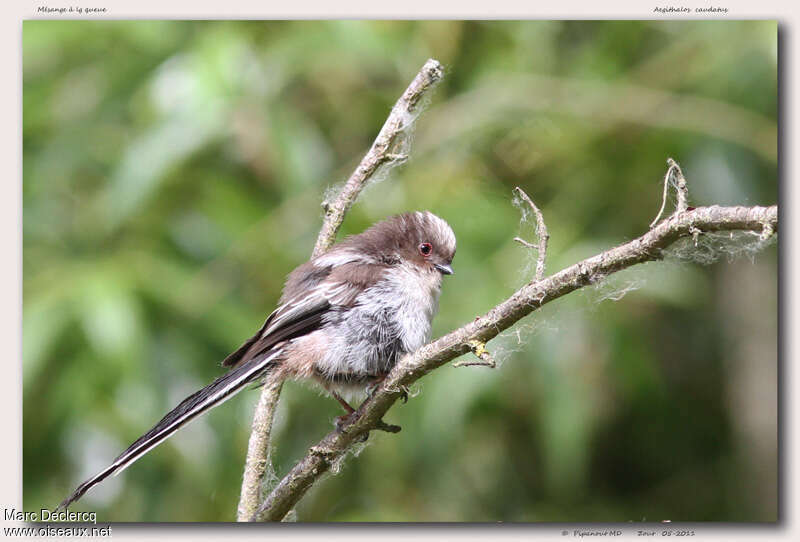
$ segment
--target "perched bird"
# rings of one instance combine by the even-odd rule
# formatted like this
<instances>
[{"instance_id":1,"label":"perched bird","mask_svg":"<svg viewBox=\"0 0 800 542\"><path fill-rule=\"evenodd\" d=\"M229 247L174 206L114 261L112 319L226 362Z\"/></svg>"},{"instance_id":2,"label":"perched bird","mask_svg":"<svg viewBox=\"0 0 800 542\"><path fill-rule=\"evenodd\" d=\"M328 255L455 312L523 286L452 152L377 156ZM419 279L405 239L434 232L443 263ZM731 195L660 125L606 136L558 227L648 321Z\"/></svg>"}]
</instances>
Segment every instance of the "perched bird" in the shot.
<instances>
[{"instance_id":1,"label":"perched bird","mask_svg":"<svg viewBox=\"0 0 800 542\"><path fill-rule=\"evenodd\" d=\"M221 363L231 370L207 386L185 399L113 461L109 467L81 484L58 508L64 509L110 475L118 473L173 434L184 424L228 399L250 383L257 382L270 371L280 377L315 381L339 401L349 414L354 410L339 393L365 389L384 378L402 355L416 350L429 340L432 320L437 311L442 277L453 273L451 265L456 249L455 235L446 221L429 212L411 212L389 218L337 244L326 253L298 267L288 276L278 307L268 317L259 331Z\"/></svg>"}]
</instances>

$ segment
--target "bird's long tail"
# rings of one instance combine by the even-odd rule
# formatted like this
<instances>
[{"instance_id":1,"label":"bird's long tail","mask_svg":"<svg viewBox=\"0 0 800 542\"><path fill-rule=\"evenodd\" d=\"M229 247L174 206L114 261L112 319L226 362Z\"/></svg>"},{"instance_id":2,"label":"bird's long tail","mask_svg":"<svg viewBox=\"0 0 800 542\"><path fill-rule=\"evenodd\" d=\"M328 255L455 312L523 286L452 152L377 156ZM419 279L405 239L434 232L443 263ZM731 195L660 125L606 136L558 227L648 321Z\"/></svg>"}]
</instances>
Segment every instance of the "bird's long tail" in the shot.
<instances>
[{"instance_id":1,"label":"bird's long tail","mask_svg":"<svg viewBox=\"0 0 800 542\"><path fill-rule=\"evenodd\" d=\"M167 439L185 424L202 413L220 404L234 395L249 383L254 382L276 364L275 360L282 350L270 350L223 375L207 386L183 400L179 405L167 414L151 429L132 444L121 454L106 469L79 485L73 493L60 504L56 510L66 509L70 504L78 500L90 489L111 475L116 475L139 458Z\"/></svg>"}]
</instances>

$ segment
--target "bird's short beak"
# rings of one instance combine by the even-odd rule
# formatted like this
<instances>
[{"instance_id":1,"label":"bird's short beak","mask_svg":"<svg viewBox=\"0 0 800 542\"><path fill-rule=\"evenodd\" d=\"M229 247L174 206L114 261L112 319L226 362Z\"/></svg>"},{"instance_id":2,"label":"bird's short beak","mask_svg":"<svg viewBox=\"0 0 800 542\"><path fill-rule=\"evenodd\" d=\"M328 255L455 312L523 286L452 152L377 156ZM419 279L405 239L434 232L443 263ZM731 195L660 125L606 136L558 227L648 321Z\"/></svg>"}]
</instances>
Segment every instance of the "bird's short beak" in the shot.
<instances>
[{"instance_id":1,"label":"bird's short beak","mask_svg":"<svg viewBox=\"0 0 800 542\"><path fill-rule=\"evenodd\" d=\"M448 275L452 275L455 273L450 265L442 264L434 264L434 266L437 270L443 274Z\"/></svg>"}]
</instances>

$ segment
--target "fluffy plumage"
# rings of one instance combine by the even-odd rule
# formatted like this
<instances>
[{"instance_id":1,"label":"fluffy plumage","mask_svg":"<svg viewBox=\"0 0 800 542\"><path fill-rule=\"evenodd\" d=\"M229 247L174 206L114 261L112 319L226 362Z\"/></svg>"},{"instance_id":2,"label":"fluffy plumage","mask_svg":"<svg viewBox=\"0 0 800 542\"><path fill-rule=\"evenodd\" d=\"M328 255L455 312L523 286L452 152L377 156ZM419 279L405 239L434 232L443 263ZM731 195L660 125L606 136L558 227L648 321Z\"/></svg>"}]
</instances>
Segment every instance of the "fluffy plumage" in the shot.
<instances>
[{"instance_id":1,"label":"fluffy plumage","mask_svg":"<svg viewBox=\"0 0 800 542\"><path fill-rule=\"evenodd\" d=\"M256 334L223 361L230 371L183 401L112 462L110 466L80 485L58 508L65 508L110 475L118 473L173 434L187 422L226 400L252 382L258 381L268 372L276 371L283 378L312 379L320 384L349 409L337 392L359 389L384 377L403 354L416 350L429 340L432 320L437 310L442 276L453 272L450 266L456 250L455 234L446 222L430 212L413 212L392 217L374 225L361 234L349 237L324 254L298 267L288 277L278 306Z\"/></svg>"}]
</instances>

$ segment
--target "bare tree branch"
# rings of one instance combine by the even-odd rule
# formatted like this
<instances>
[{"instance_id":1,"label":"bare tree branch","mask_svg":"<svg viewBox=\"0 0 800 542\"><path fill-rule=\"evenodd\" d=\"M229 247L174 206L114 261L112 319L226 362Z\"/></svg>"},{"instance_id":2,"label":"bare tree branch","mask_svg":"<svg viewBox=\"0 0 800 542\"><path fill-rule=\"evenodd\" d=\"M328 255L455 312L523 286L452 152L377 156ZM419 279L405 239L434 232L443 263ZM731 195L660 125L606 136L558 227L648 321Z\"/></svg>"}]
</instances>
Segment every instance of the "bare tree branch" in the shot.
<instances>
[{"instance_id":1,"label":"bare tree branch","mask_svg":"<svg viewBox=\"0 0 800 542\"><path fill-rule=\"evenodd\" d=\"M535 247L530 243L516 236L514 240L529 248L537 248L537 262L535 276L536 280L541 280L544 275L544 271L549 235L542 213L529 196L519 187L515 187L514 191L530 206L536 217L537 226L538 246Z\"/></svg>"},{"instance_id":2,"label":"bare tree branch","mask_svg":"<svg viewBox=\"0 0 800 542\"><path fill-rule=\"evenodd\" d=\"M283 382L273 376L268 375L265 380L259 400L255 410L249 441L239 505L237 509L237 521L246 521L254 515L258 508L261 501L261 489L265 475L271 467L270 448L270 440L274 416Z\"/></svg>"},{"instance_id":3,"label":"bare tree branch","mask_svg":"<svg viewBox=\"0 0 800 542\"><path fill-rule=\"evenodd\" d=\"M669 190L668 189L671 183L676 188L677 198L676 213L685 211L689 208L688 201L688 185L680 167L674 159L667 158L668 169L664 178L664 186L661 206L657 215L650 225L650 229L657 224L662 215L666 205Z\"/></svg>"},{"instance_id":4,"label":"bare tree branch","mask_svg":"<svg viewBox=\"0 0 800 542\"><path fill-rule=\"evenodd\" d=\"M381 166L401 163L407 159L403 146L403 136L410 127L419 111L417 107L424 95L438 83L443 76L442 66L437 60L429 59L403 94L397 101L372 146L332 203L324 202L325 219L313 252L313 257L321 255L334 243L336 235L345 215L369 180Z\"/></svg>"},{"instance_id":5,"label":"bare tree branch","mask_svg":"<svg viewBox=\"0 0 800 542\"><path fill-rule=\"evenodd\" d=\"M676 213L638 238L573 265L545 279L532 281L485 314L401 359L378 389L334 431L310 448L308 453L280 482L266 498L257 515L261 520L280 521L319 478L357 442L362 441L370 431L380 426L384 415L397 399L403 396L406 388L426 374L474 348L474 343L484 344L525 316L550 302L585 286L593 284L613 273L640 263L659 260L663 257L663 250L681 238L691 236L696 229L705 232L747 230L769 235L778 230L778 207L728 207L710 206Z\"/></svg>"},{"instance_id":6,"label":"bare tree branch","mask_svg":"<svg viewBox=\"0 0 800 542\"><path fill-rule=\"evenodd\" d=\"M442 65L436 59L428 59L401 97L397 101L372 146L341 190L333 203L323 202L325 218L311 257L320 256L332 246L346 214L361 192L381 166L390 167L403 163L407 158L404 149L405 137L419 112L420 101L443 77ZM239 505L237 511L237 521L247 521L254 517L260 498L260 493L269 462L270 439L273 420L282 387L281 383L267 378L255 410L245 467ZM397 427L384 424L375 427L392 432L400 431Z\"/></svg>"},{"instance_id":7,"label":"bare tree branch","mask_svg":"<svg viewBox=\"0 0 800 542\"><path fill-rule=\"evenodd\" d=\"M677 194L677 199L676 212L683 212L687 210L689 206L688 203L688 185L680 167L675 160L669 157L667 161L669 168L669 170L673 172L673 176Z\"/></svg>"}]
</instances>

